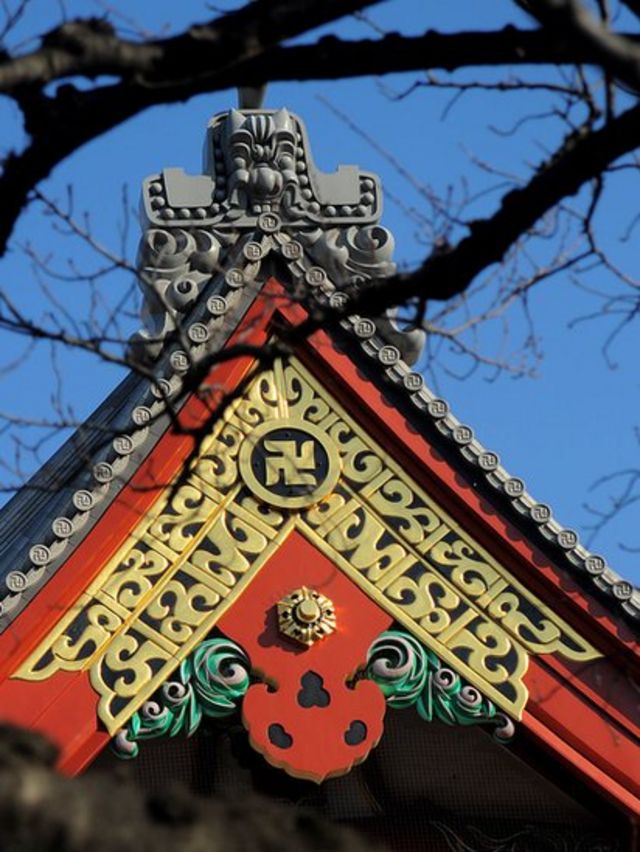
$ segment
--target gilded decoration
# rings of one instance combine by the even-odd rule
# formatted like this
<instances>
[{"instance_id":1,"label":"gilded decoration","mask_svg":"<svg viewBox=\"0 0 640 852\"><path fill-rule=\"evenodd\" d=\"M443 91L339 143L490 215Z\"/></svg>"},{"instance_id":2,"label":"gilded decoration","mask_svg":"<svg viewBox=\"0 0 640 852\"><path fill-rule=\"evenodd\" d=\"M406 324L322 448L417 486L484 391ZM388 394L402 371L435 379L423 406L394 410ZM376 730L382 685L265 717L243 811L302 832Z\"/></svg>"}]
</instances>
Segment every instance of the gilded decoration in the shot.
<instances>
[{"instance_id":1,"label":"gilded decoration","mask_svg":"<svg viewBox=\"0 0 640 852\"><path fill-rule=\"evenodd\" d=\"M289 638L308 647L336 630L336 617L333 602L324 595L317 591L303 586L287 595L277 604L278 624L280 633Z\"/></svg>"},{"instance_id":2,"label":"gilded decoration","mask_svg":"<svg viewBox=\"0 0 640 852\"><path fill-rule=\"evenodd\" d=\"M598 656L597 651L516 580L444 512L329 395L294 357L257 374L243 396L234 402L205 442L185 484L164 494L83 595L14 676L39 681L58 671L89 670L91 683L100 696L98 714L113 735L195 649L294 528L338 566L405 629L462 678L511 716L519 719L528 697L523 681L530 654L556 653L569 660L586 661Z\"/></svg>"},{"instance_id":3,"label":"gilded decoration","mask_svg":"<svg viewBox=\"0 0 640 852\"><path fill-rule=\"evenodd\" d=\"M322 429L310 423L290 417L284 419L265 422L256 427L249 440L244 441L239 453L239 469L242 479L256 497L263 502L288 509L304 508L319 502L334 490L340 475L340 457L335 444Z\"/></svg>"}]
</instances>

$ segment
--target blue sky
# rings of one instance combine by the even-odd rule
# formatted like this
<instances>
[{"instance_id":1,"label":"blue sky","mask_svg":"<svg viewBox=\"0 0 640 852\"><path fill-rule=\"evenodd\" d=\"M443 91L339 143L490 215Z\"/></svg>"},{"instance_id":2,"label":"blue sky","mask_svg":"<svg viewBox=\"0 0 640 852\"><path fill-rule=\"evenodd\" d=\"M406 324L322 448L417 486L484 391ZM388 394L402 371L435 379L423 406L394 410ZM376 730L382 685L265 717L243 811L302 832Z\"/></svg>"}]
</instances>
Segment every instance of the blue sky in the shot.
<instances>
[{"instance_id":1,"label":"blue sky","mask_svg":"<svg viewBox=\"0 0 640 852\"><path fill-rule=\"evenodd\" d=\"M601 310L601 303L562 275L533 288L529 307L544 359L535 366L536 378L497 377L486 367L459 382L438 365L428 374L461 420L468 423L485 446L497 452L511 473L524 479L535 498L551 505L559 521L584 535L590 519L583 503L606 504L606 492L589 492L595 480L605 474L635 465L639 452L633 428L640 423L637 331L632 324L615 342L609 365L601 350L612 327L606 316L569 327L575 319ZM458 198L467 185L471 193L493 186L497 179L477 165L481 162L521 175L560 139L556 121L527 121L515 135L505 136L494 131L512 127L519 117L543 111L547 96L470 93L442 119L452 93L419 91L400 101L391 100L390 93L407 90L418 74L346 81L271 85L266 106L285 106L305 119L317 165L331 171L340 163L356 163L381 175L388 196L383 223L396 234L396 261L412 267L428 252L428 236L396 202L423 214L427 189L446 195L450 186ZM123 216L122 187L128 187L130 208L135 206L143 177L170 165L198 172L204 128L210 115L236 104L234 91L197 97L185 104L151 109L85 147L58 168L41 188L49 197L64 201L68 184L74 187L74 212L80 220L87 210L95 237L118 253ZM35 205L19 222L9 256L0 263L0 285L33 317L68 315L83 323L92 307L98 314L119 302L132 286L131 275L123 271L102 279L92 294L84 283L46 280L45 294L23 249L30 242L40 258L66 274L70 257L82 269L101 266L85 246L57 231L50 219ZM62 350L53 355L48 345L38 345L23 358L26 341L4 334L0 339L0 368L19 360L19 365L2 373L1 411L26 418L56 417L60 410L77 420L86 417L123 376L121 371L75 351ZM427 29L487 28L523 22L503 0L481 5L471 0L428 4L420 0L396 0L373 7L367 16L383 30L398 29L410 33ZM631 275L635 267L634 239L621 239L635 214L638 176L628 171L612 178L598 224L605 245ZM640 582L640 556L619 547L620 543L640 546L637 513L630 509L603 531L592 545L621 574ZM207 19L206 3L185 0L181 3L127 0L127 15L154 30L170 18L173 30L186 22ZM528 328L516 310L509 318L511 338L504 348L499 323L482 331L482 352L517 362L517 343ZM36 0L16 37L22 39L47 27L58 4ZM0 100L3 148L21 144L22 133L17 112ZM11 466L15 458L16 436L31 442L31 431L15 427L0 434L0 456ZM370 23L350 20L333 29L354 37L373 37ZM66 4L70 13L98 14L105 3L75 0ZM491 210L499 195L489 193L470 208L476 216ZM133 262L138 233L134 219L123 248ZM597 271L588 279L591 286L614 287L606 275ZM39 456L44 460L62 436L58 434L43 443ZM443 351L445 369L464 368L463 361ZM121 329L132 332L138 323L122 311ZM21 464L27 471L36 461L23 452ZM357 131L337 117L336 110L348 114ZM390 156L409 173L404 178ZM5 484L12 476L0 473Z\"/></svg>"}]
</instances>

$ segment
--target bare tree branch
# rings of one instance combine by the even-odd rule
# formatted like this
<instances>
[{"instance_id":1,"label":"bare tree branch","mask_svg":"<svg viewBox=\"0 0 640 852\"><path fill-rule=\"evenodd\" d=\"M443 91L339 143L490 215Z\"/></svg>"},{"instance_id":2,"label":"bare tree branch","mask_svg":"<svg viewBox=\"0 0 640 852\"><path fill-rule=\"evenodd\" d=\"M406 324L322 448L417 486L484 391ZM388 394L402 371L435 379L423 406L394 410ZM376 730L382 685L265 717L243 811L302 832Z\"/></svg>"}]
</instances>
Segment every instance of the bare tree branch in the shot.
<instances>
[{"instance_id":1,"label":"bare tree branch","mask_svg":"<svg viewBox=\"0 0 640 852\"><path fill-rule=\"evenodd\" d=\"M183 34L160 42L136 43L119 38L109 24L98 20L71 21L45 35L39 49L23 57L0 59L0 92L13 97L21 108L31 142L23 152L7 155L0 178L0 195L5 200L0 218L0 255L4 252L16 219L28 201L29 193L53 168L74 150L152 104L182 100L196 93L241 84L230 76L229 69L254 58L280 42L380 0L275 0L269 3L249 3L238 11L223 16L207 24L191 27ZM102 74L115 74L122 78L118 84L82 92L70 84L62 85L53 97L45 94L44 87L77 74L92 78ZM261 83L269 74L263 69Z\"/></svg>"},{"instance_id":2,"label":"bare tree branch","mask_svg":"<svg viewBox=\"0 0 640 852\"><path fill-rule=\"evenodd\" d=\"M449 35L431 31L417 38L390 34L382 38L353 42L327 36L314 45L276 47L279 42L380 0L276 0L270 3L253 3L208 23L192 27L173 38L144 41L123 40L105 20L72 20L44 35L40 47L25 55L0 59L0 91L16 100L24 113L25 128L32 140L24 151L7 156L0 180L0 192L4 201L0 215L0 253L4 253L15 222L28 201L30 191L73 151L151 105L184 100L198 93L280 80L334 79L402 71L437 69L448 71L475 66L598 63L602 61L602 49L587 39L572 40L562 29L520 30L510 26L495 32L461 32ZM118 76L119 82L82 92L65 80L77 76L93 79L100 75ZM625 45L640 50L640 37L632 34L614 37ZM43 90L53 82L65 83L51 96Z\"/></svg>"},{"instance_id":3,"label":"bare tree branch","mask_svg":"<svg viewBox=\"0 0 640 852\"><path fill-rule=\"evenodd\" d=\"M548 32L563 35L591 56L595 63L636 91L640 90L640 53L636 40L625 35L612 32L604 22L599 22L579 0L528 0L521 4L544 28Z\"/></svg>"},{"instance_id":4,"label":"bare tree branch","mask_svg":"<svg viewBox=\"0 0 640 852\"><path fill-rule=\"evenodd\" d=\"M502 260L509 248L536 223L538 219L566 198L573 196L585 183L596 178L619 158L640 145L640 106L634 106L596 132L584 127L566 137L559 149L541 165L526 186L511 191L503 197L499 208L492 216L469 223L469 234L454 246L439 246L416 272L400 274L366 291L362 299L374 313L408 299L422 296L430 300L445 300L465 290L481 271Z\"/></svg>"}]
</instances>

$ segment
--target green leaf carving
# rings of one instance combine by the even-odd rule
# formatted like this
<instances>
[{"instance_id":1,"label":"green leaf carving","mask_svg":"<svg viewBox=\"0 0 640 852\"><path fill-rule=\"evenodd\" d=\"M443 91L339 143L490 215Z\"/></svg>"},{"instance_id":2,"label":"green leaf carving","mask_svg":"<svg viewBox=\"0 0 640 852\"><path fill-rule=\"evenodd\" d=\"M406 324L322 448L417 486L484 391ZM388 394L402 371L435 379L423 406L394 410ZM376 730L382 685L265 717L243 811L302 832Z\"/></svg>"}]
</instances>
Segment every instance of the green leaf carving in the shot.
<instances>
[{"instance_id":1,"label":"green leaf carving","mask_svg":"<svg viewBox=\"0 0 640 852\"><path fill-rule=\"evenodd\" d=\"M491 723L495 725L494 736L501 741L508 741L514 734L514 724L473 686L465 681L453 670L444 666L437 656L405 631L387 631L379 636L369 648L365 676L374 681L382 690L390 707L398 708L415 706L420 716L428 722L436 719L449 725L466 725Z\"/></svg>"},{"instance_id":2,"label":"green leaf carving","mask_svg":"<svg viewBox=\"0 0 640 852\"><path fill-rule=\"evenodd\" d=\"M117 755L125 759L134 758L139 752L138 741L163 736L175 736L180 733L190 736L196 731L204 717L223 718L232 715L238 708L250 684L250 662L243 650L230 640L219 638L202 642L179 667L176 679L165 682L150 700L146 701L114 739L112 745Z\"/></svg>"}]
</instances>

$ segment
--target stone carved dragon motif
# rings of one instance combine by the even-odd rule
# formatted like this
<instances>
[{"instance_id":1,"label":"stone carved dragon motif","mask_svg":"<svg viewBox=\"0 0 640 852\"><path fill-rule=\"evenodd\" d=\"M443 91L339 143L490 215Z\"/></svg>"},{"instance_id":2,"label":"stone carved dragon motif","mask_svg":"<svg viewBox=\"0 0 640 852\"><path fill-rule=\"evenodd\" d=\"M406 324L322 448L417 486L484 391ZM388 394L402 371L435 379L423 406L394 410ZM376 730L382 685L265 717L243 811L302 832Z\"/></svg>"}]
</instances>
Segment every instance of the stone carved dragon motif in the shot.
<instances>
[{"instance_id":1,"label":"stone carved dragon motif","mask_svg":"<svg viewBox=\"0 0 640 852\"><path fill-rule=\"evenodd\" d=\"M143 182L142 220L144 230L139 253L140 283L144 297L142 316L145 328L134 336L133 343L143 343L147 357L157 358L168 335L180 329L182 317L192 310L204 291L224 289L224 283L237 287L253 281L259 284L272 272L267 257L279 252L292 269L295 260L299 276L312 266L320 266L335 289L390 275L396 270L392 258L394 243L391 233L379 224L382 204L379 178L354 166L340 166L335 173L321 173L313 163L304 126L300 119L285 110L234 110L214 116L209 125L205 145L203 174L192 176L177 168L167 168ZM235 280L229 280L230 270L235 270Z\"/></svg>"}]
</instances>

